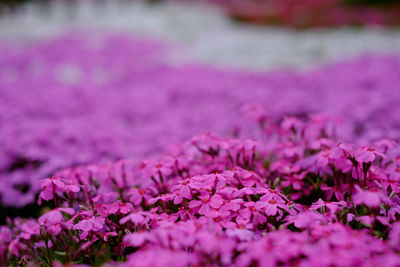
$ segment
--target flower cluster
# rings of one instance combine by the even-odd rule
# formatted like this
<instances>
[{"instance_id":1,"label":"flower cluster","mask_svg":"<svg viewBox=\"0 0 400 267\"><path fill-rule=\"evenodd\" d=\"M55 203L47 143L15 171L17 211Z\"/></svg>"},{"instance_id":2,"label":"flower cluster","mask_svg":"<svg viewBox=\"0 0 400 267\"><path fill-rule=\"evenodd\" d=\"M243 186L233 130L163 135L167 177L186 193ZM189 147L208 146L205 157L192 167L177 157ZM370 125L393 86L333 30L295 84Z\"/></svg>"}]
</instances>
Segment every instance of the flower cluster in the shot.
<instances>
[{"instance_id":1,"label":"flower cluster","mask_svg":"<svg viewBox=\"0 0 400 267\"><path fill-rule=\"evenodd\" d=\"M143 161L127 160L97 165L90 165L63 170L40 182L41 191L38 202L54 202L55 208L43 214L38 220L16 219L8 221L8 225L0 228L1 237L0 246L1 264L43 264L47 266L59 266L63 264L102 264L128 266L231 266L285 266L289 265L312 266L368 266L380 264L384 266L397 266L399 261L400 229L400 208L399 187L400 169L399 146L394 142L386 139L367 146L358 146L346 143L338 143L336 137L337 119L329 116L315 115L306 120L290 117L277 121L268 117L260 106L250 105L243 109L258 122L260 139L232 139L210 133L194 136L186 142L171 148L164 156Z\"/></svg>"},{"instance_id":2,"label":"flower cluster","mask_svg":"<svg viewBox=\"0 0 400 267\"><path fill-rule=\"evenodd\" d=\"M246 103L256 101L268 107L269 117L278 121L288 114L303 117L315 112L333 114L344 118L337 135L347 141L363 143L384 137L397 138L399 134L400 95L396 93L400 82L400 60L394 56L368 56L303 73L281 71L268 74L258 74L241 71L226 71L198 65L172 66L165 63L165 47L159 44L140 40L117 34L74 33L53 40L34 43L29 46L10 44L1 44L0 63L0 148L0 193L2 206L22 206L33 202L40 189L38 180L54 174L58 170L78 165L103 162L125 158L143 159L156 154L169 146L183 141L195 134L206 131L211 131L224 136L237 137L254 137L252 129L247 127L248 121L241 116L237 108ZM253 117L260 116L260 110L250 106L248 110L253 112ZM260 123L268 118L259 117Z\"/></svg>"}]
</instances>

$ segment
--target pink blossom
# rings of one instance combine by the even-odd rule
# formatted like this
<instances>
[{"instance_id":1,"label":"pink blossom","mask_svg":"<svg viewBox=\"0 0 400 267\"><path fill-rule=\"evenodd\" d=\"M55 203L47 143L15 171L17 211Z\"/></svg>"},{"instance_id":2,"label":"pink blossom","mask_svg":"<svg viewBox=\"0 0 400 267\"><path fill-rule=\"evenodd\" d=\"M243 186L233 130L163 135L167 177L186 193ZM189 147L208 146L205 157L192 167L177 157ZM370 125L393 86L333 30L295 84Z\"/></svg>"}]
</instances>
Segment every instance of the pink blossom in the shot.
<instances>
[{"instance_id":1,"label":"pink blossom","mask_svg":"<svg viewBox=\"0 0 400 267\"><path fill-rule=\"evenodd\" d=\"M362 147L355 151L354 156L356 160L360 163L366 163L374 161L377 157L385 158L386 156L384 153L373 147L362 146Z\"/></svg>"},{"instance_id":2,"label":"pink blossom","mask_svg":"<svg viewBox=\"0 0 400 267\"><path fill-rule=\"evenodd\" d=\"M246 202L244 205L245 207L239 211L240 216L245 220L254 222L254 224L262 224L266 222L267 220L264 214L264 208L266 207L266 203L259 201L261 202Z\"/></svg>"},{"instance_id":3,"label":"pink blossom","mask_svg":"<svg viewBox=\"0 0 400 267\"><path fill-rule=\"evenodd\" d=\"M358 205L364 204L369 207L379 207L379 205L385 203L389 203L389 199L388 198L384 193L379 190L375 188L368 189L363 191L360 187L356 186L356 193L353 198L355 204Z\"/></svg>"},{"instance_id":4,"label":"pink blossom","mask_svg":"<svg viewBox=\"0 0 400 267\"><path fill-rule=\"evenodd\" d=\"M137 212L135 211L120 220L120 223L123 224L127 223L129 221L135 224L139 225L146 224L150 219L150 215L146 212Z\"/></svg>"},{"instance_id":5,"label":"pink blossom","mask_svg":"<svg viewBox=\"0 0 400 267\"><path fill-rule=\"evenodd\" d=\"M80 238L84 239L88 236L90 232L98 232L102 230L103 230L105 219L100 217L91 217L93 218L84 219L75 224L73 227L74 230L79 230L81 231Z\"/></svg>"},{"instance_id":6,"label":"pink blossom","mask_svg":"<svg viewBox=\"0 0 400 267\"><path fill-rule=\"evenodd\" d=\"M133 207L131 203L123 203L123 202L119 200L110 205L109 210L108 210L110 214L116 214L118 213L123 214L127 214L133 210Z\"/></svg>"},{"instance_id":7,"label":"pink blossom","mask_svg":"<svg viewBox=\"0 0 400 267\"><path fill-rule=\"evenodd\" d=\"M199 196L200 200L193 200L189 202L189 207L192 209L200 207L199 211L198 212L203 215L207 215L214 211L214 209L217 209L221 207L223 203L223 199L220 195L216 194L212 196L207 195Z\"/></svg>"},{"instance_id":8,"label":"pink blossom","mask_svg":"<svg viewBox=\"0 0 400 267\"><path fill-rule=\"evenodd\" d=\"M147 201L152 198L154 198L146 191L148 190L133 188L131 189L130 189L128 193L130 197L129 199L132 203L136 205L140 205L143 202Z\"/></svg>"},{"instance_id":9,"label":"pink blossom","mask_svg":"<svg viewBox=\"0 0 400 267\"><path fill-rule=\"evenodd\" d=\"M48 201L54 198L54 194L55 194L62 191L65 187L65 183L58 178L56 177L49 177L51 178L47 178L40 181L39 184L42 189L41 193L39 195L38 204L41 205L42 201L42 199L46 201Z\"/></svg>"}]
</instances>

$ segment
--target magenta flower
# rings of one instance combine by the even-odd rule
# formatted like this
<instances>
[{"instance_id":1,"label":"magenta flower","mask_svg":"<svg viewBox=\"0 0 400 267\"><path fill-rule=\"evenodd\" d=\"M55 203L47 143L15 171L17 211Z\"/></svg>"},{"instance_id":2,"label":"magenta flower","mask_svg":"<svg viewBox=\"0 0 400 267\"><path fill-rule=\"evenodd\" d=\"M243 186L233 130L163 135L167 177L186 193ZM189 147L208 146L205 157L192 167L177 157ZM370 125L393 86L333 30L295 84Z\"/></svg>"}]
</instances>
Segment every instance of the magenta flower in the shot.
<instances>
[{"instance_id":1,"label":"magenta flower","mask_svg":"<svg viewBox=\"0 0 400 267\"><path fill-rule=\"evenodd\" d=\"M383 149L383 150L385 153L390 149L394 147L398 146L398 143L393 140L387 139L382 139L374 143L376 147Z\"/></svg>"},{"instance_id":2,"label":"magenta flower","mask_svg":"<svg viewBox=\"0 0 400 267\"><path fill-rule=\"evenodd\" d=\"M380 204L390 203L390 199L381 191L375 188L368 189L366 190L362 190L359 186L355 186L356 190L356 192L354 196L353 195L354 204L359 205L363 204L369 207L379 207Z\"/></svg>"},{"instance_id":3,"label":"magenta flower","mask_svg":"<svg viewBox=\"0 0 400 267\"><path fill-rule=\"evenodd\" d=\"M311 226L320 224L322 222L326 222L327 220L328 219L319 213L311 211L307 211L298 214L293 217L289 222L293 222L296 227L299 228L306 228Z\"/></svg>"},{"instance_id":4,"label":"magenta flower","mask_svg":"<svg viewBox=\"0 0 400 267\"><path fill-rule=\"evenodd\" d=\"M133 207L131 203L125 203L119 200L110 205L110 206L108 210L110 214L126 214L130 213L133 209Z\"/></svg>"},{"instance_id":5,"label":"magenta flower","mask_svg":"<svg viewBox=\"0 0 400 267\"><path fill-rule=\"evenodd\" d=\"M267 204L263 202L259 201L260 202L248 202L244 203L244 208L238 211L240 215L245 221L249 222L251 221L255 224L262 224L266 222L267 220L265 216L266 215L263 215L264 211L264 207L265 208Z\"/></svg>"},{"instance_id":6,"label":"magenta flower","mask_svg":"<svg viewBox=\"0 0 400 267\"><path fill-rule=\"evenodd\" d=\"M161 194L160 196L150 199L149 199L148 203L151 204L153 204L159 201L159 200L164 203L171 200L173 198L172 196L168 194L169 195L165 194Z\"/></svg>"},{"instance_id":7,"label":"magenta flower","mask_svg":"<svg viewBox=\"0 0 400 267\"><path fill-rule=\"evenodd\" d=\"M65 183L58 178L56 177L49 177L51 178L47 178L40 181L39 184L42 189L41 193L39 195L38 204L41 205L42 201L42 199L46 201L48 201L54 198L54 194L58 193L63 191L65 187Z\"/></svg>"},{"instance_id":8,"label":"magenta flower","mask_svg":"<svg viewBox=\"0 0 400 267\"><path fill-rule=\"evenodd\" d=\"M320 199L316 202L315 202L311 205L311 209L315 210L316 212L318 209L325 208L327 209L321 213L324 213L329 212L329 213L334 215L344 207L346 207L346 203L345 201L333 202L326 202L321 199Z\"/></svg>"},{"instance_id":9,"label":"magenta flower","mask_svg":"<svg viewBox=\"0 0 400 267\"><path fill-rule=\"evenodd\" d=\"M293 189L297 190L301 190L301 187L302 189L304 183L303 180L306 177L307 173L308 172L303 172L299 174L293 174L286 176L285 177L281 184L285 187L291 186Z\"/></svg>"},{"instance_id":10,"label":"magenta flower","mask_svg":"<svg viewBox=\"0 0 400 267\"><path fill-rule=\"evenodd\" d=\"M133 188L131 189L130 189L128 193L129 197L129 201L133 203L135 205L139 205L143 202L145 202L153 198L147 191L148 190Z\"/></svg>"},{"instance_id":11,"label":"magenta flower","mask_svg":"<svg viewBox=\"0 0 400 267\"><path fill-rule=\"evenodd\" d=\"M203 215L207 215L211 213L213 209L217 209L221 207L224 202L223 198L220 195L216 194L212 196L206 195L199 196L200 200L193 200L189 202L189 207L192 209L200 207L199 211L198 209L199 214Z\"/></svg>"},{"instance_id":12,"label":"magenta flower","mask_svg":"<svg viewBox=\"0 0 400 267\"><path fill-rule=\"evenodd\" d=\"M331 151L329 150L325 150L320 152L316 155L316 163L317 167L321 168L325 168L328 164L329 163L332 156L331 155Z\"/></svg>"},{"instance_id":13,"label":"magenta flower","mask_svg":"<svg viewBox=\"0 0 400 267\"><path fill-rule=\"evenodd\" d=\"M139 247L144 244L146 240L150 235L149 233L145 232L139 232L135 233L132 233L124 236L123 240L127 245L128 246Z\"/></svg>"},{"instance_id":14,"label":"magenta flower","mask_svg":"<svg viewBox=\"0 0 400 267\"><path fill-rule=\"evenodd\" d=\"M344 158L342 157L347 158L352 155L353 151L353 144L343 143L338 143L336 147L332 149L332 157L334 157L335 159Z\"/></svg>"},{"instance_id":15,"label":"magenta flower","mask_svg":"<svg viewBox=\"0 0 400 267\"><path fill-rule=\"evenodd\" d=\"M373 147L362 146L357 150L354 152L354 156L358 163L367 163L372 162L378 157L385 158L386 156L384 153Z\"/></svg>"},{"instance_id":16,"label":"magenta flower","mask_svg":"<svg viewBox=\"0 0 400 267\"><path fill-rule=\"evenodd\" d=\"M395 221L397 215L400 215L400 198L396 196L395 195L391 201L390 208L387 212L387 218L390 220ZM384 210L383 212L382 210L381 213L385 214Z\"/></svg>"},{"instance_id":17,"label":"magenta flower","mask_svg":"<svg viewBox=\"0 0 400 267\"><path fill-rule=\"evenodd\" d=\"M85 239L91 232L97 232L102 231L104 227L105 219L100 217L90 217L92 218L84 219L73 225L72 229L81 231L80 236L81 239Z\"/></svg>"},{"instance_id":18,"label":"magenta flower","mask_svg":"<svg viewBox=\"0 0 400 267\"><path fill-rule=\"evenodd\" d=\"M344 200L343 192L346 192L346 186L328 186L324 184L321 185L321 190L325 192L326 199L329 201L331 200L334 195L338 201L340 201Z\"/></svg>"},{"instance_id":19,"label":"magenta flower","mask_svg":"<svg viewBox=\"0 0 400 267\"><path fill-rule=\"evenodd\" d=\"M389 234L389 243L392 247L397 248L400 244L400 222L395 222L394 224L393 222L392 228Z\"/></svg>"},{"instance_id":20,"label":"magenta flower","mask_svg":"<svg viewBox=\"0 0 400 267\"><path fill-rule=\"evenodd\" d=\"M283 210L287 210L287 208L284 204L284 202L278 202L274 199L272 198L270 199L266 198L261 201L265 201L265 214L268 216L274 216L278 213L282 213L281 212L279 208L282 208Z\"/></svg>"},{"instance_id":21,"label":"magenta flower","mask_svg":"<svg viewBox=\"0 0 400 267\"><path fill-rule=\"evenodd\" d=\"M58 235L65 225L67 225L64 220L63 212L72 215L76 212L71 208L57 208L53 210L52 210L38 218L38 223L45 226L48 232L54 236Z\"/></svg>"},{"instance_id":22,"label":"magenta flower","mask_svg":"<svg viewBox=\"0 0 400 267\"><path fill-rule=\"evenodd\" d=\"M282 211L280 210L284 210L288 211L288 207L286 206L285 201L281 194L278 192L273 190L269 190L269 193L264 195L260 198L260 202L263 202L265 205L265 214L268 216L274 216L278 213L282 213Z\"/></svg>"},{"instance_id":23,"label":"magenta flower","mask_svg":"<svg viewBox=\"0 0 400 267\"><path fill-rule=\"evenodd\" d=\"M264 107L255 103L250 103L252 104L248 104L242 107L242 112L247 115L252 119L260 123L265 123L268 118L267 113Z\"/></svg>"},{"instance_id":24,"label":"magenta flower","mask_svg":"<svg viewBox=\"0 0 400 267\"><path fill-rule=\"evenodd\" d=\"M169 176L172 172L172 166L171 162L167 161L164 161L160 162L154 162L150 164L150 173L153 175Z\"/></svg>"},{"instance_id":25,"label":"magenta flower","mask_svg":"<svg viewBox=\"0 0 400 267\"><path fill-rule=\"evenodd\" d=\"M123 218L119 221L122 224L124 224L128 222L129 221L136 225L142 225L147 223L148 222L149 222L151 216L148 212L140 211L135 211Z\"/></svg>"},{"instance_id":26,"label":"magenta flower","mask_svg":"<svg viewBox=\"0 0 400 267\"><path fill-rule=\"evenodd\" d=\"M64 191L67 193L72 192L72 193L76 193L80 191L80 187L72 181L68 181L65 185L65 187Z\"/></svg>"},{"instance_id":27,"label":"magenta flower","mask_svg":"<svg viewBox=\"0 0 400 267\"><path fill-rule=\"evenodd\" d=\"M192 199L191 190L189 185L191 182L190 178L180 181L177 186L174 186L170 189L174 191L174 204L178 204L182 202L184 198L189 200Z\"/></svg>"}]
</instances>

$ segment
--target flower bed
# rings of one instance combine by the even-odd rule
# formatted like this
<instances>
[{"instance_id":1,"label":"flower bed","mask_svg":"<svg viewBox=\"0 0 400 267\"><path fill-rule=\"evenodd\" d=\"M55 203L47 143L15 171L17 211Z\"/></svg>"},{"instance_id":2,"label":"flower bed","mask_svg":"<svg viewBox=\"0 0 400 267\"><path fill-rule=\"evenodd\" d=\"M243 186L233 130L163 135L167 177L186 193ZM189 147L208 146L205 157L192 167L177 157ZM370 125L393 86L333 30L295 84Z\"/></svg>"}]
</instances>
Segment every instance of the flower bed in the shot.
<instances>
[{"instance_id":1,"label":"flower bed","mask_svg":"<svg viewBox=\"0 0 400 267\"><path fill-rule=\"evenodd\" d=\"M120 266L283 266L369 266L374 265L397 266L400 259L399 253L400 227L398 220L400 215L399 182L400 173L399 148L395 142L385 139L368 146L357 146L347 143L338 143L336 137L336 119L325 115L313 115L307 121L287 116L281 121L270 119L261 106L250 104L241 109L258 124L259 139L231 139L208 133L192 137L189 141L170 149L164 156L143 161L124 160L114 163L84 166L61 171L51 177L40 181L41 191L38 202L50 201L56 206L38 219L14 219L0 229L1 237L0 242L1 264L28 264L50 266L60 266L64 263L116 266L118 261Z\"/></svg>"},{"instance_id":2,"label":"flower bed","mask_svg":"<svg viewBox=\"0 0 400 267\"><path fill-rule=\"evenodd\" d=\"M21 206L34 202L35 194L39 191L38 180L51 175L58 170L78 165L129 158L141 159L158 153L169 146L183 141L191 136L208 130L227 136L252 136L252 130L240 131L241 127L249 123L238 113L238 107L248 102L263 103L272 119L280 119L287 115L307 116L318 111L341 117L342 121L338 135L343 140L359 143L364 143L382 138L398 138L400 120L398 116L400 99L397 88L400 81L400 62L397 56L367 56L302 73L281 71L265 74L236 71L225 71L197 65L171 66L166 64L163 57L167 48L163 45L116 35L81 34L75 33L53 40L31 45L30 47L4 46L6 53L0 54L0 85L2 89L0 96L0 189L3 205Z\"/></svg>"}]
</instances>

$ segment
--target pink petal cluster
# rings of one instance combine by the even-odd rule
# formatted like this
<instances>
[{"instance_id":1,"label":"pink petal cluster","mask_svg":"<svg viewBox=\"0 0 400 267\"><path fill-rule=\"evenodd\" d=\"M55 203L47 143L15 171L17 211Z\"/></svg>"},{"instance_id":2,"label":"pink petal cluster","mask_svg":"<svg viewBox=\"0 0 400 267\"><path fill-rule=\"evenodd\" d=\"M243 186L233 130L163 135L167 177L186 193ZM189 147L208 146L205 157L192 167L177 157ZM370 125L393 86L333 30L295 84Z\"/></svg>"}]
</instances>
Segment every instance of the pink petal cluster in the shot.
<instances>
[{"instance_id":1,"label":"pink petal cluster","mask_svg":"<svg viewBox=\"0 0 400 267\"><path fill-rule=\"evenodd\" d=\"M10 219L7 226L0 227L0 263L8 265L23 264L57 266L73 264L136 266L371 266L399 266L399 221L400 217L399 178L396 174L400 168L400 158L389 156L398 153L398 146L392 142L378 142L373 145L362 146L339 143L335 137L335 117L316 115L308 119L274 120L265 115L262 124L255 118L259 126L258 139L229 138L210 133L195 136L183 143L171 148L163 156L142 161L129 160L65 169L41 181L42 189L39 201L51 201L57 206L37 219ZM373 159L356 156L371 149L381 152Z\"/></svg>"},{"instance_id":2,"label":"pink petal cluster","mask_svg":"<svg viewBox=\"0 0 400 267\"><path fill-rule=\"evenodd\" d=\"M400 95L398 91L400 63L398 56L381 56L367 55L357 59L332 65L301 73L282 71L267 74L238 71L219 70L211 67L194 64L171 66L166 59L167 45L135 39L121 34L105 34L86 32L74 32L52 40L41 41L28 45L0 43L0 66L0 192L2 206L22 206L35 201L35 196L43 186L47 189L42 191L41 199L50 200L53 196L53 186L37 183L40 179L51 176L58 170L83 164L98 163L126 158L142 159L156 154L168 147L206 130L230 137L257 137L247 119L240 115L239 107L254 102L262 105L249 104L242 109L263 128L268 119L284 120L283 132L301 128L301 121L292 118L294 114L303 118L318 111L343 118L336 135L344 141L362 144L381 138L399 138ZM342 150L338 148L329 155L324 150L318 159L318 166L328 166L329 158L338 156ZM368 163L380 155L368 150L356 156L364 158L363 162ZM289 178L297 188L301 187L304 174L296 173ZM293 146L284 150L287 155L301 155L301 148ZM327 139L315 140L313 149L327 145ZM153 167L167 173L170 162ZM137 200L148 197L148 192L131 196ZM73 185L65 184L73 194L78 189ZM347 162L340 162L342 169L348 168ZM61 190L61 183L54 191Z\"/></svg>"}]
</instances>

